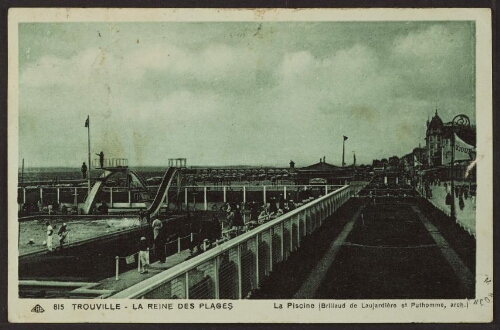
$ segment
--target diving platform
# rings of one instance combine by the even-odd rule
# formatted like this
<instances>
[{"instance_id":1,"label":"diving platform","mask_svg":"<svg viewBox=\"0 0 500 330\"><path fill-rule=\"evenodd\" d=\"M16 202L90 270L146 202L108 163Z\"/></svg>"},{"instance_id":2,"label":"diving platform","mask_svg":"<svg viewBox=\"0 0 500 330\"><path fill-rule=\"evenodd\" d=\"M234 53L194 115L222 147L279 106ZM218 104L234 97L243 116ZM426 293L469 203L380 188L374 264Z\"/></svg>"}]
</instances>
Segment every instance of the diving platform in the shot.
<instances>
[{"instance_id":1,"label":"diving platform","mask_svg":"<svg viewBox=\"0 0 500 330\"><path fill-rule=\"evenodd\" d=\"M92 168L95 169L108 170L112 171L115 170L119 170L128 168L128 159L124 158L104 158L102 161L98 158L92 160Z\"/></svg>"}]
</instances>

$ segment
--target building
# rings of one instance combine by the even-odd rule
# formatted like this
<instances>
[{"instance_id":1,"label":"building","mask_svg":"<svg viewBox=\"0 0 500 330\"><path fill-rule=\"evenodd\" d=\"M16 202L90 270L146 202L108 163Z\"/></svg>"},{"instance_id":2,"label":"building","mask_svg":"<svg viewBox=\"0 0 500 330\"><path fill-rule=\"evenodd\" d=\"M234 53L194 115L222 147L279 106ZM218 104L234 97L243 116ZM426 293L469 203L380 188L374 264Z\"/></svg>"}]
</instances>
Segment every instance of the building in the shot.
<instances>
[{"instance_id":1,"label":"building","mask_svg":"<svg viewBox=\"0 0 500 330\"><path fill-rule=\"evenodd\" d=\"M319 162L309 166L303 167L297 170L297 176L295 180L297 184L309 184L311 180L316 179L322 179L326 180L326 183L336 185L345 184L353 180L354 176L354 169L351 167L341 167L326 163L325 158L321 158Z\"/></svg>"},{"instance_id":2,"label":"building","mask_svg":"<svg viewBox=\"0 0 500 330\"><path fill-rule=\"evenodd\" d=\"M444 123L436 112L431 121L427 121L426 142L426 153L427 159L420 158L419 160L422 164L426 164L430 167L437 167L443 165L448 165L450 162L452 131L452 122ZM460 141L455 144L462 144L470 146L476 146L476 137L475 126L471 125L470 127L461 127L455 129L457 135L461 141ZM416 155L422 155L422 151L416 148L413 153Z\"/></svg>"},{"instance_id":3,"label":"building","mask_svg":"<svg viewBox=\"0 0 500 330\"><path fill-rule=\"evenodd\" d=\"M427 159L427 164L429 167L433 167L442 165L442 144L443 130L444 124L442 120L438 115L436 110L436 114L432 117L431 122L427 121L426 139Z\"/></svg>"}]
</instances>

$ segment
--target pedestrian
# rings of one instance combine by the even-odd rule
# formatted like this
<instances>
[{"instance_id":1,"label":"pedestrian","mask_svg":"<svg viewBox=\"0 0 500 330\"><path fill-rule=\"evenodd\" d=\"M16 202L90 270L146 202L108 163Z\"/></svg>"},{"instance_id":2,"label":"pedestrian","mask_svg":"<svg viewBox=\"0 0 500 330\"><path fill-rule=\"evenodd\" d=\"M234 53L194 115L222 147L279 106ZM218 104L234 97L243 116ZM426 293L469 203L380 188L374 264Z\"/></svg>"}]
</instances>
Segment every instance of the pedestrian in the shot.
<instances>
[{"instance_id":1,"label":"pedestrian","mask_svg":"<svg viewBox=\"0 0 500 330\"><path fill-rule=\"evenodd\" d=\"M279 202L278 200L279 206L279 208L283 210L285 207L285 200L282 193L281 195L280 193Z\"/></svg>"},{"instance_id":2,"label":"pedestrian","mask_svg":"<svg viewBox=\"0 0 500 330\"><path fill-rule=\"evenodd\" d=\"M234 215L232 223L233 228L234 227L236 227L237 233L238 236L239 234L241 229L245 226L244 222L239 205L235 205L234 211Z\"/></svg>"},{"instance_id":3,"label":"pedestrian","mask_svg":"<svg viewBox=\"0 0 500 330\"><path fill-rule=\"evenodd\" d=\"M155 254L157 257L160 263L164 263L166 258L164 248L164 244L162 244L163 241L161 233L161 230L163 226L163 223L157 218L152 222L153 235Z\"/></svg>"},{"instance_id":4,"label":"pedestrian","mask_svg":"<svg viewBox=\"0 0 500 330\"><path fill-rule=\"evenodd\" d=\"M270 219L270 216L267 210L266 206L263 206L261 212L258 217L258 221L259 223L263 223Z\"/></svg>"},{"instance_id":5,"label":"pedestrian","mask_svg":"<svg viewBox=\"0 0 500 330\"><path fill-rule=\"evenodd\" d=\"M98 214L104 215L108 215L109 209L108 205L107 205L106 201L102 201L101 205L97 208Z\"/></svg>"},{"instance_id":6,"label":"pedestrian","mask_svg":"<svg viewBox=\"0 0 500 330\"><path fill-rule=\"evenodd\" d=\"M46 225L46 235L47 233L46 245L49 252L50 252L54 251L52 249L53 228L47 220Z\"/></svg>"},{"instance_id":7,"label":"pedestrian","mask_svg":"<svg viewBox=\"0 0 500 330\"><path fill-rule=\"evenodd\" d=\"M459 199L459 206L460 210L463 210L465 206L463 196L460 196Z\"/></svg>"},{"instance_id":8,"label":"pedestrian","mask_svg":"<svg viewBox=\"0 0 500 330\"><path fill-rule=\"evenodd\" d=\"M81 170L83 179L86 179L87 177L87 167L84 161L81 167Z\"/></svg>"},{"instance_id":9,"label":"pedestrian","mask_svg":"<svg viewBox=\"0 0 500 330\"><path fill-rule=\"evenodd\" d=\"M192 239L190 247L190 254L193 255L195 254L195 247L197 253L201 252L200 245L201 247L202 241L202 236L201 238L202 232L202 227L200 223L193 223L191 229L193 236L192 234Z\"/></svg>"},{"instance_id":10,"label":"pedestrian","mask_svg":"<svg viewBox=\"0 0 500 330\"><path fill-rule=\"evenodd\" d=\"M67 224L65 223L63 223L63 224L60 228L58 232L59 240L59 244L61 249L62 249L65 242L65 240L67 236L68 232L67 228Z\"/></svg>"},{"instance_id":11,"label":"pedestrian","mask_svg":"<svg viewBox=\"0 0 500 330\"><path fill-rule=\"evenodd\" d=\"M258 214L259 216L258 208L257 204L253 201L250 208L250 221L254 221L257 222L258 220Z\"/></svg>"},{"instance_id":12,"label":"pedestrian","mask_svg":"<svg viewBox=\"0 0 500 330\"><path fill-rule=\"evenodd\" d=\"M101 169L104 168L104 154L102 150L99 154L95 154L99 156L100 167Z\"/></svg>"},{"instance_id":13,"label":"pedestrian","mask_svg":"<svg viewBox=\"0 0 500 330\"><path fill-rule=\"evenodd\" d=\"M273 196L270 201L269 209L269 213L272 215L277 213L277 209L276 200Z\"/></svg>"},{"instance_id":14,"label":"pedestrian","mask_svg":"<svg viewBox=\"0 0 500 330\"><path fill-rule=\"evenodd\" d=\"M139 252L138 257L140 265L140 272L141 274L148 273L149 263L149 250L147 242L146 237L142 236L139 242Z\"/></svg>"}]
</instances>

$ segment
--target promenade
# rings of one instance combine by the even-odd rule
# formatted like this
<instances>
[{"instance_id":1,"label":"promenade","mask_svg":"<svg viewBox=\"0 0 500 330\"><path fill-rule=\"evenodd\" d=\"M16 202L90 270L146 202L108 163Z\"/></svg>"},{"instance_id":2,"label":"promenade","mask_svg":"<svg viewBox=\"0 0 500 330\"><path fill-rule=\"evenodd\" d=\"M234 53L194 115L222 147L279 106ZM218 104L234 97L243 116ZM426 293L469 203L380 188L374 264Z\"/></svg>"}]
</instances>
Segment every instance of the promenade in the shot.
<instances>
[{"instance_id":1,"label":"promenade","mask_svg":"<svg viewBox=\"0 0 500 330\"><path fill-rule=\"evenodd\" d=\"M419 201L405 202L397 199L392 203L366 205L360 200L350 200L351 210L348 219L336 219L332 221L325 221L321 231L315 233L302 248L275 272L254 296L255 299L442 299L474 297L475 249L475 239L456 224L447 219L436 217L425 204L423 199Z\"/></svg>"}]
</instances>

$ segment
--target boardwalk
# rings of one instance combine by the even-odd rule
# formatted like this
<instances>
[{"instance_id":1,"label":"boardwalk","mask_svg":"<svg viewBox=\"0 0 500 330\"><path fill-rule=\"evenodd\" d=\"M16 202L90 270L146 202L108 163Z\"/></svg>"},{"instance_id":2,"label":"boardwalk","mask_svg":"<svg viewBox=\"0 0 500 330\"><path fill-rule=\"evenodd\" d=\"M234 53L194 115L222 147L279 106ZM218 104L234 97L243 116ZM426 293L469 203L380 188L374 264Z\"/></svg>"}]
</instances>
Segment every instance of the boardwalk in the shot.
<instances>
[{"instance_id":1,"label":"boardwalk","mask_svg":"<svg viewBox=\"0 0 500 330\"><path fill-rule=\"evenodd\" d=\"M308 254L302 251L292 258L275 273L255 298L347 299L442 299L474 297L474 266L475 241L467 232L458 230L456 224L439 219L425 207L425 201L414 202L408 203L397 202L365 206L360 202L351 201L348 206L350 217L347 222L333 219L325 223L322 231L316 234L309 245L302 247ZM293 269L297 269L291 283L285 285L279 284L276 278L289 276ZM320 257L311 256L315 251ZM303 263L309 267L299 267Z\"/></svg>"}]
</instances>

